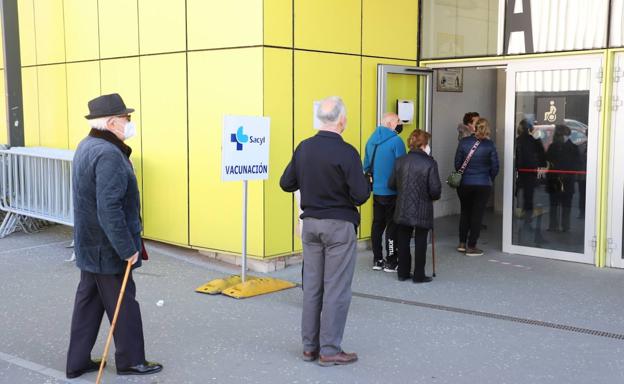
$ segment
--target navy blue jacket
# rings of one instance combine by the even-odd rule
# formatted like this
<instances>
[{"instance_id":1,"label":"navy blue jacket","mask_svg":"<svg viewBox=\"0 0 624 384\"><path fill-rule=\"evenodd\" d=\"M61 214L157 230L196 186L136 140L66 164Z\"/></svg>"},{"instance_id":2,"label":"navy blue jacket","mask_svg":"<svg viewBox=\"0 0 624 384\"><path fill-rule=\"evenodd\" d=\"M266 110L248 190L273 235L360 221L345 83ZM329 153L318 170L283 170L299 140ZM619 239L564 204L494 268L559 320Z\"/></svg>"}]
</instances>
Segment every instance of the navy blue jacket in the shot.
<instances>
[{"instance_id":1,"label":"navy blue jacket","mask_svg":"<svg viewBox=\"0 0 624 384\"><path fill-rule=\"evenodd\" d=\"M301 207L303 211L301 218L334 219L352 222L355 226L359 225L360 217L357 206L364 204L370 195L368 181L364 175L358 152L354 147L344 141L339 134L326 131L319 131L316 135L301 142L297 147L291 160L280 179L280 186L285 192L301 191Z\"/></svg>"},{"instance_id":2,"label":"navy blue jacket","mask_svg":"<svg viewBox=\"0 0 624 384\"><path fill-rule=\"evenodd\" d=\"M471 159L463 174L461 182L462 185L470 185L491 186L495 178L499 171L499 163L496 148L493 142L488 139L483 139ZM476 137L474 135L464 138L459 141L455 157L455 169L459 170L468 154L476 141Z\"/></svg>"},{"instance_id":3,"label":"navy blue jacket","mask_svg":"<svg viewBox=\"0 0 624 384\"><path fill-rule=\"evenodd\" d=\"M405 144L401 138L395 131L383 126L379 126L373 133L367 142L365 149L365 156L363 164L364 172L368 172L371 167L373 153L375 153L373 176L373 194L380 196L392 196L397 194L396 191L388 187L388 181L393 170L394 164L396 159L406 154Z\"/></svg>"},{"instance_id":4,"label":"navy blue jacket","mask_svg":"<svg viewBox=\"0 0 624 384\"><path fill-rule=\"evenodd\" d=\"M125 271L126 260L141 250L141 238L140 201L137 181L130 161L118 146L102 138L89 136L79 144L74 156L72 174L72 184L74 212L74 245L77 266L84 271L100 274L121 274ZM140 267L141 257L132 267Z\"/></svg>"}]
</instances>

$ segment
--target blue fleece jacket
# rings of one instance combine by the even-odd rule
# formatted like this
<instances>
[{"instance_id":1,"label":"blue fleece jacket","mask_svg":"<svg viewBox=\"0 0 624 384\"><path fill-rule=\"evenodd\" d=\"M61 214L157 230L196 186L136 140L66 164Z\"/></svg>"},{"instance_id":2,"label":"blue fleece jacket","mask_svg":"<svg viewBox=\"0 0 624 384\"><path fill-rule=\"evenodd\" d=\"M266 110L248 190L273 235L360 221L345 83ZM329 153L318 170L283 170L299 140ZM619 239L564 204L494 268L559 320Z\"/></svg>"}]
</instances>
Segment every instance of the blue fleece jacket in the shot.
<instances>
[{"instance_id":1,"label":"blue fleece jacket","mask_svg":"<svg viewBox=\"0 0 624 384\"><path fill-rule=\"evenodd\" d=\"M397 195L396 191L388 187L388 181L393 170L395 160L400 157L406 154L405 144L401 138L395 131L383 126L378 126L367 142L365 149L365 156L363 164L364 172L368 172L371 167L371 163L375 146L377 150L375 154L373 174L373 195L388 196Z\"/></svg>"}]
</instances>

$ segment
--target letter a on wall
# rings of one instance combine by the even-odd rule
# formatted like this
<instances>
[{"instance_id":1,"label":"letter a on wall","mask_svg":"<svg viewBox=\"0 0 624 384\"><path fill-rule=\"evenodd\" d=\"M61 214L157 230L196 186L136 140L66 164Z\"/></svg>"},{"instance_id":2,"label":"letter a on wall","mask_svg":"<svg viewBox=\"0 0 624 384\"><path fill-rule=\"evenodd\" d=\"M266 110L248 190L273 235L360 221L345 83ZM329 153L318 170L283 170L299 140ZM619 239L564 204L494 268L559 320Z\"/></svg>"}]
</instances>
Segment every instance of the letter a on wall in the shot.
<instances>
[{"instance_id":1,"label":"letter a on wall","mask_svg":"<svg viewBox=\"0 0 624 384\"><path fill-rule=\"evenodd\" d=\"M507 0L507 4L505 14L504 50L504 54L523 53L534 53L533 35L530 0ZM524 36L524 50L518 45L519 41L514 39L515 40L513 46L511 43L511 38L513 33L522 33Z\"/></svg>"}]
</instances>

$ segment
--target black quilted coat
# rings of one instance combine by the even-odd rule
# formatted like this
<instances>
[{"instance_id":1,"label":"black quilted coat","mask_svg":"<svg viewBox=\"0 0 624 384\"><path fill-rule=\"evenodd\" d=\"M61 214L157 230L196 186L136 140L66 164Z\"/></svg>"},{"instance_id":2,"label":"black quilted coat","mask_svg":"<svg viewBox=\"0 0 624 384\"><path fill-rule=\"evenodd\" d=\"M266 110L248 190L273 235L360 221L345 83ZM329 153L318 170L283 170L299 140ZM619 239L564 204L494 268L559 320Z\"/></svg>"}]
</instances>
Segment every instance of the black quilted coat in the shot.
<instances>
[{"instance_id":1,"label":"black quilted coat","mask_svg":"<svg viewBox=\"0 0 624 384\"><path fill-rule=\"evenodd\" d=\"M389 187L397 191L397 198L394 217L394 221L398 224L409 226L415 226L429 229L433 227L433 201L439 199L441 194L441 184L439 176L437 162L431 157L418 148L395 160L394 169L388 183Z\"/></svg>"}]
</instances>

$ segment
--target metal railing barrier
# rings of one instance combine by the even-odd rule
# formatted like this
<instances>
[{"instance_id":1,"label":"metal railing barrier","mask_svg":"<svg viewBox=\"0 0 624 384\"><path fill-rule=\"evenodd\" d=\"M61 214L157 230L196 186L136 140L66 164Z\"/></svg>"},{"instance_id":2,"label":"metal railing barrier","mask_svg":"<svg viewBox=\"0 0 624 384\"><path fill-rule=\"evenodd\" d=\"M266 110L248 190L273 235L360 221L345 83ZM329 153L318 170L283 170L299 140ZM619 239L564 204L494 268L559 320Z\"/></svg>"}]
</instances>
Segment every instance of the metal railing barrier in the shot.
<instances>
[{"instance_id":1,"label":"metal railing barrier","mask_svg":"<svg viewBox=\"0 0 624 384\"><path fill-rule=\"evenodd\" d=\"M15 147L8 149L0 149L0 211L4 211L4 217L0 226L0 239L18 230L28 233L36 232L50 222L73 226L73 212L71 174L73 151L39 147Z\"/></svg>"}]
</instances>

